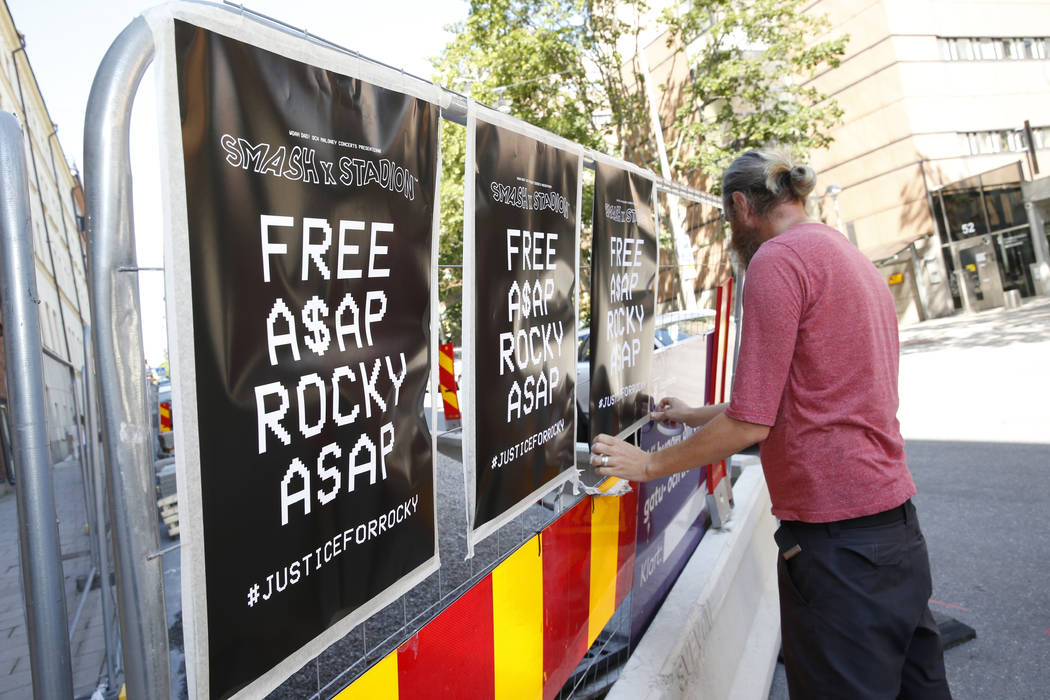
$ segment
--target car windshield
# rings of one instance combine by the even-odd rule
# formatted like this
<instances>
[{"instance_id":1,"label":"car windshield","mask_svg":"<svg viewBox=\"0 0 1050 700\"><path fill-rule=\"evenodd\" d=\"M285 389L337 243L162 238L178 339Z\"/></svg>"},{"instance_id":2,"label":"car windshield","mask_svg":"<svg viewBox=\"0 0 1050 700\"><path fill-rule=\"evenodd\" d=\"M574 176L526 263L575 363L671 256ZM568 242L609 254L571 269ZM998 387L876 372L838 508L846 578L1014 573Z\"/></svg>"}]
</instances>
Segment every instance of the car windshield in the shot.
<instances>
[{"instance_id":1,"label":"car windshield","mask_svg":"<svg viewBox=\"0 0 1050 700\"><path fill-rule=\"evenodd\" d=\"M656 316L654 335L654 347L657 349L669 346L692 337L713 331L714 325L715 311L708 309L702 309L693 311L678 311ZM589 329L585 328L578 332L578 361L583 362L589 362L590 356Z\"/></svg>"}]
</instances>

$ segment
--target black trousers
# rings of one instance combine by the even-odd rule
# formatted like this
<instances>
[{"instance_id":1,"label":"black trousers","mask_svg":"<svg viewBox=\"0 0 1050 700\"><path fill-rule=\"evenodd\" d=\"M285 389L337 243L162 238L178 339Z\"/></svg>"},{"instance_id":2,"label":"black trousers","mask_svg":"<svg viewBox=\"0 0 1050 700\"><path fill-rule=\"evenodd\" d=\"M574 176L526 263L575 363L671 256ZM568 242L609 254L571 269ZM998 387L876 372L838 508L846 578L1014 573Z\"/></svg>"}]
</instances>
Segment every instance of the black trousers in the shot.
<instances>
[{"instance_id":1,"label":"black trousers","mask_svg":"<svg viewBox=\"0 0 1050 700\"><path fill-rule=\"evenodd\" d=\"M945 674L941 638L928 606L932 588L927 548L911 501L895 510L868 518L818 525L783 521L775 536L779 547L778 576L784 661L790 697L794 700L842 698L848 700L877 699L939 699L951 697ZM785 560L784 555L796 547L801 549Z\"/></svg>"}]
</instances>

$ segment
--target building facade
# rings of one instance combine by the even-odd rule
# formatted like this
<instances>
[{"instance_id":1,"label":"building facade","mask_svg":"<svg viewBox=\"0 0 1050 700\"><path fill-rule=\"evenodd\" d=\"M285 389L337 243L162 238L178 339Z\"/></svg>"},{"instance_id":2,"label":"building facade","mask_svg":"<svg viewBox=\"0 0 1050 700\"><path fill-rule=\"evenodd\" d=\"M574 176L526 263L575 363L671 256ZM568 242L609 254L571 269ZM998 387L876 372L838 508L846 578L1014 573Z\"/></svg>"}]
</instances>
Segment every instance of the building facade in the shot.
<instances>
[{"instance_id":1,"label":"building facade","mask_svg":"<svg viewBox=\"0 0 1050 700\"><path fill-rule=\"evenodd\" d=\"M815 77L812 83L844 108L844 122L834 130L832 146L811 155L822 185L813 204L826 220L838 226L882 269L895 295L902 323L999 305L1010 299L1046 293L1048 251L1046 227L1032 224L1033 203L1024 199L1032 181L1050 170L1050 1L1033 0L815 0L806 11L826 15L831 22L830 36L850 35L842 65Z\"/></svg>"},{"instance_id":2,"label":"building facade","mask_svg":"<svg viewBox=\"0 0 1050 700\"><path fill-rule=\"evenodd\" d=\"M1002 305L1014 299L1050 292L1050 269L1046 223L1047 201L1038 199L1049 188L1035 184L1050 171L1050 0L812 0L803 10L828 18L830 29L813 41L850 36L840 66L823 71L807 83L836 101L844 113L829 147L812 153L810 161L818 173L818 188L809 204L812 212L848 236L882 271L894 295L902 323ZM624 78L637 92L650 91L646 104L661 122L636 142L625 144L624 158L655 164L660 143L671 168L683 155L671 123L683 103L695 46L670 45L659 16L671 3L656 2L644 16L621 18L638 29L617 48L626 58ZM697 272L695 290L699 293L724 276L725 246L709 228L691 229ZM679 172L675 176L702 188L711 186L702 177Z\"/></svg>"},{"instance_id":3,"label":"building facade","mask_svg":"<svg viewBox=\"0 0 1050 700\"><path fill-rule=\"evenodd\" d=\"M90 310L86 272L86 237L83 213L83 194L78 175L71 169L40 91L27 54L24 37L19 34L6 2L0 10L0 109L14 114L23 126L30 212L40 323L47 411L47 432L52 462L61 461L75 450L78 437L78 416L83 414L84 328L89 325ZM0 419L7 420L7 405L18 397L9 396L5 385L0 385ZM0 437L8 433L0 425Z\"/></svg>"}]
</instances>

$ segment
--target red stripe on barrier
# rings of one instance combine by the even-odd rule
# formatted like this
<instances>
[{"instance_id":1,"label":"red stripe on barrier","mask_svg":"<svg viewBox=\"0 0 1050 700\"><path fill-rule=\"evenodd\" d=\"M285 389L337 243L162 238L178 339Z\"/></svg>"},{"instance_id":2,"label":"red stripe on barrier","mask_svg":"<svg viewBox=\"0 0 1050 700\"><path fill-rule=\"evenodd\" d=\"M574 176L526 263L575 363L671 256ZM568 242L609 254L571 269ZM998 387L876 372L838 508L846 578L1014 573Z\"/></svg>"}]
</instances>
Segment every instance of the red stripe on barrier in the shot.
<instances>
[{"instance_id":1,"label":"red stripe on barrier","mask_svg":"<svg viewBox=\"0 0 1050 700\"><path fill-rule=\"evenodd\" d=\"M399 698L419 698L442 697L464 699L491 700L495 692L494 659L494 633L492 609L492 578L488 576L465 593L398 649L398 676Z\"/></svg>"},{"instance_id":2,"label":"red stripe on barrier","mask_svg":"<svg viewBox=\"0 0 1050 700\"><path fill-rule=\"evenodd\" d=\"M454 367L454 348L453 344L442 344L438 346L441 355L447 358L447 362L439 362L439 384L443 389L455 391L458 387L452 371L447 367Z\"/></svg>"},{"instance_id":3,"label":"red stripe on barrier","mask_svg":"<svg viewBox=\"0 0 1050 700\"><path fill-rule=\"evenodd\" d=\"M585 498L544 530L541 535L543 564L544 636L544 688L543 695L545 700L555 697L585 654L587 649L589 603L591 499Z\"/></svg>"},{"instance_id":4,"label":"red stripe on barrier","mask_svg":"<svg viewBox=\"0 0 1050 700\"><path fill-rule=\"evenodd\" d=\"M618 608L633 586L636 541L637 505L638 494L637 488L633 488L630 492L621 497L619 516L619 523L617 577L615 604Z\"/></svg>"},{"instance_id":5,"label":"red stripe on barrier","mask_svg":"<svg viewBox=\"0 0 1050 700\"><path fill-rule=\"evenodd\" d=\"M717 287L714 344L709 371L710 383L708 394L709 404L724 403L726 390L725 385L726 367L728 363L728 332L733 280L731 278ZM722 461L708 467L707 472L707 493L712 494L719 483L727 474L726 462Z\"/></svg>"},{"instance_id":6,"label":"red stripe on barrier","mask_svg":"<svg viewBox=\"0 0 1050 700\"><path fill-rule=\"evenodd\" d=\"M729 345L729 319L731 315L734 279L730 278L723 285L725 289L724 307L721 301L719 312L723 314L723 325L722 329L724 354L721 360L720 395L718 400L719 404L725 401L726 389L726 377L728 361ZM719 294L721 299L721 290Z\"/></svg>"}]
</instances>

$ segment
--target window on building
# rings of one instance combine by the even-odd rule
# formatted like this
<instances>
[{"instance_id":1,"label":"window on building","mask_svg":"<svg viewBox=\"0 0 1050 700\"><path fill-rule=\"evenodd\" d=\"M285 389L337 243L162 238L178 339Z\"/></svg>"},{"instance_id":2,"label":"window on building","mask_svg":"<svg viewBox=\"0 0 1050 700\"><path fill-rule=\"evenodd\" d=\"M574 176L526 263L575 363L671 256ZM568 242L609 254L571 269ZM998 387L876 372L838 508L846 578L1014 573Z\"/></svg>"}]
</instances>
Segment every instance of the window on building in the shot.
<instances>
[{"instance_id":1,"label":"window on building","mask_svg":"<svg viewBox=\"0 0 1050 700\"><path fill-rule=\"evenodd\" d=\"M960 135L965 149L972 155L994 154L1004 152L1022 152L1028 149L1027 139L1024 129L1005 129L969 132ZM1032 127L1033 138L1036 149L1045 149L1050 148L1050 126Z\"/></svg>"},{"instance_id":2,"label":"window on building","mask_svg":"<svg viewBox=\"0 0 1050 700\"><path fill-rule=\"evenodd\" d=\"M1035 143L1035 147L1038 149L1050 149L1050 127L1043 127L1039 128L1033 128L1033 139Z\"/></svg>"},{"instance_id":3,"label":"window on building","mask_svg":"<svg viewBox=\"0 0 1050 700\"><path fill-rule=\"evenodd\" d=\"M1044 60L1050 55L1050 37L939 37L938 42L943 60L950 61L961 61Z\"/></svg>"},{"instance_id":4,"label":"window on building","mask_svg":"<svg viewBox=\"0 0 1050 700\"><path fill-rule=\"evenodd\" d=\"M994 41L990 38L983 38L978 41L979 47L979 55L982 60L1001 60L1004 56L1001 42Z\"/></svg>"}]
</instances>

